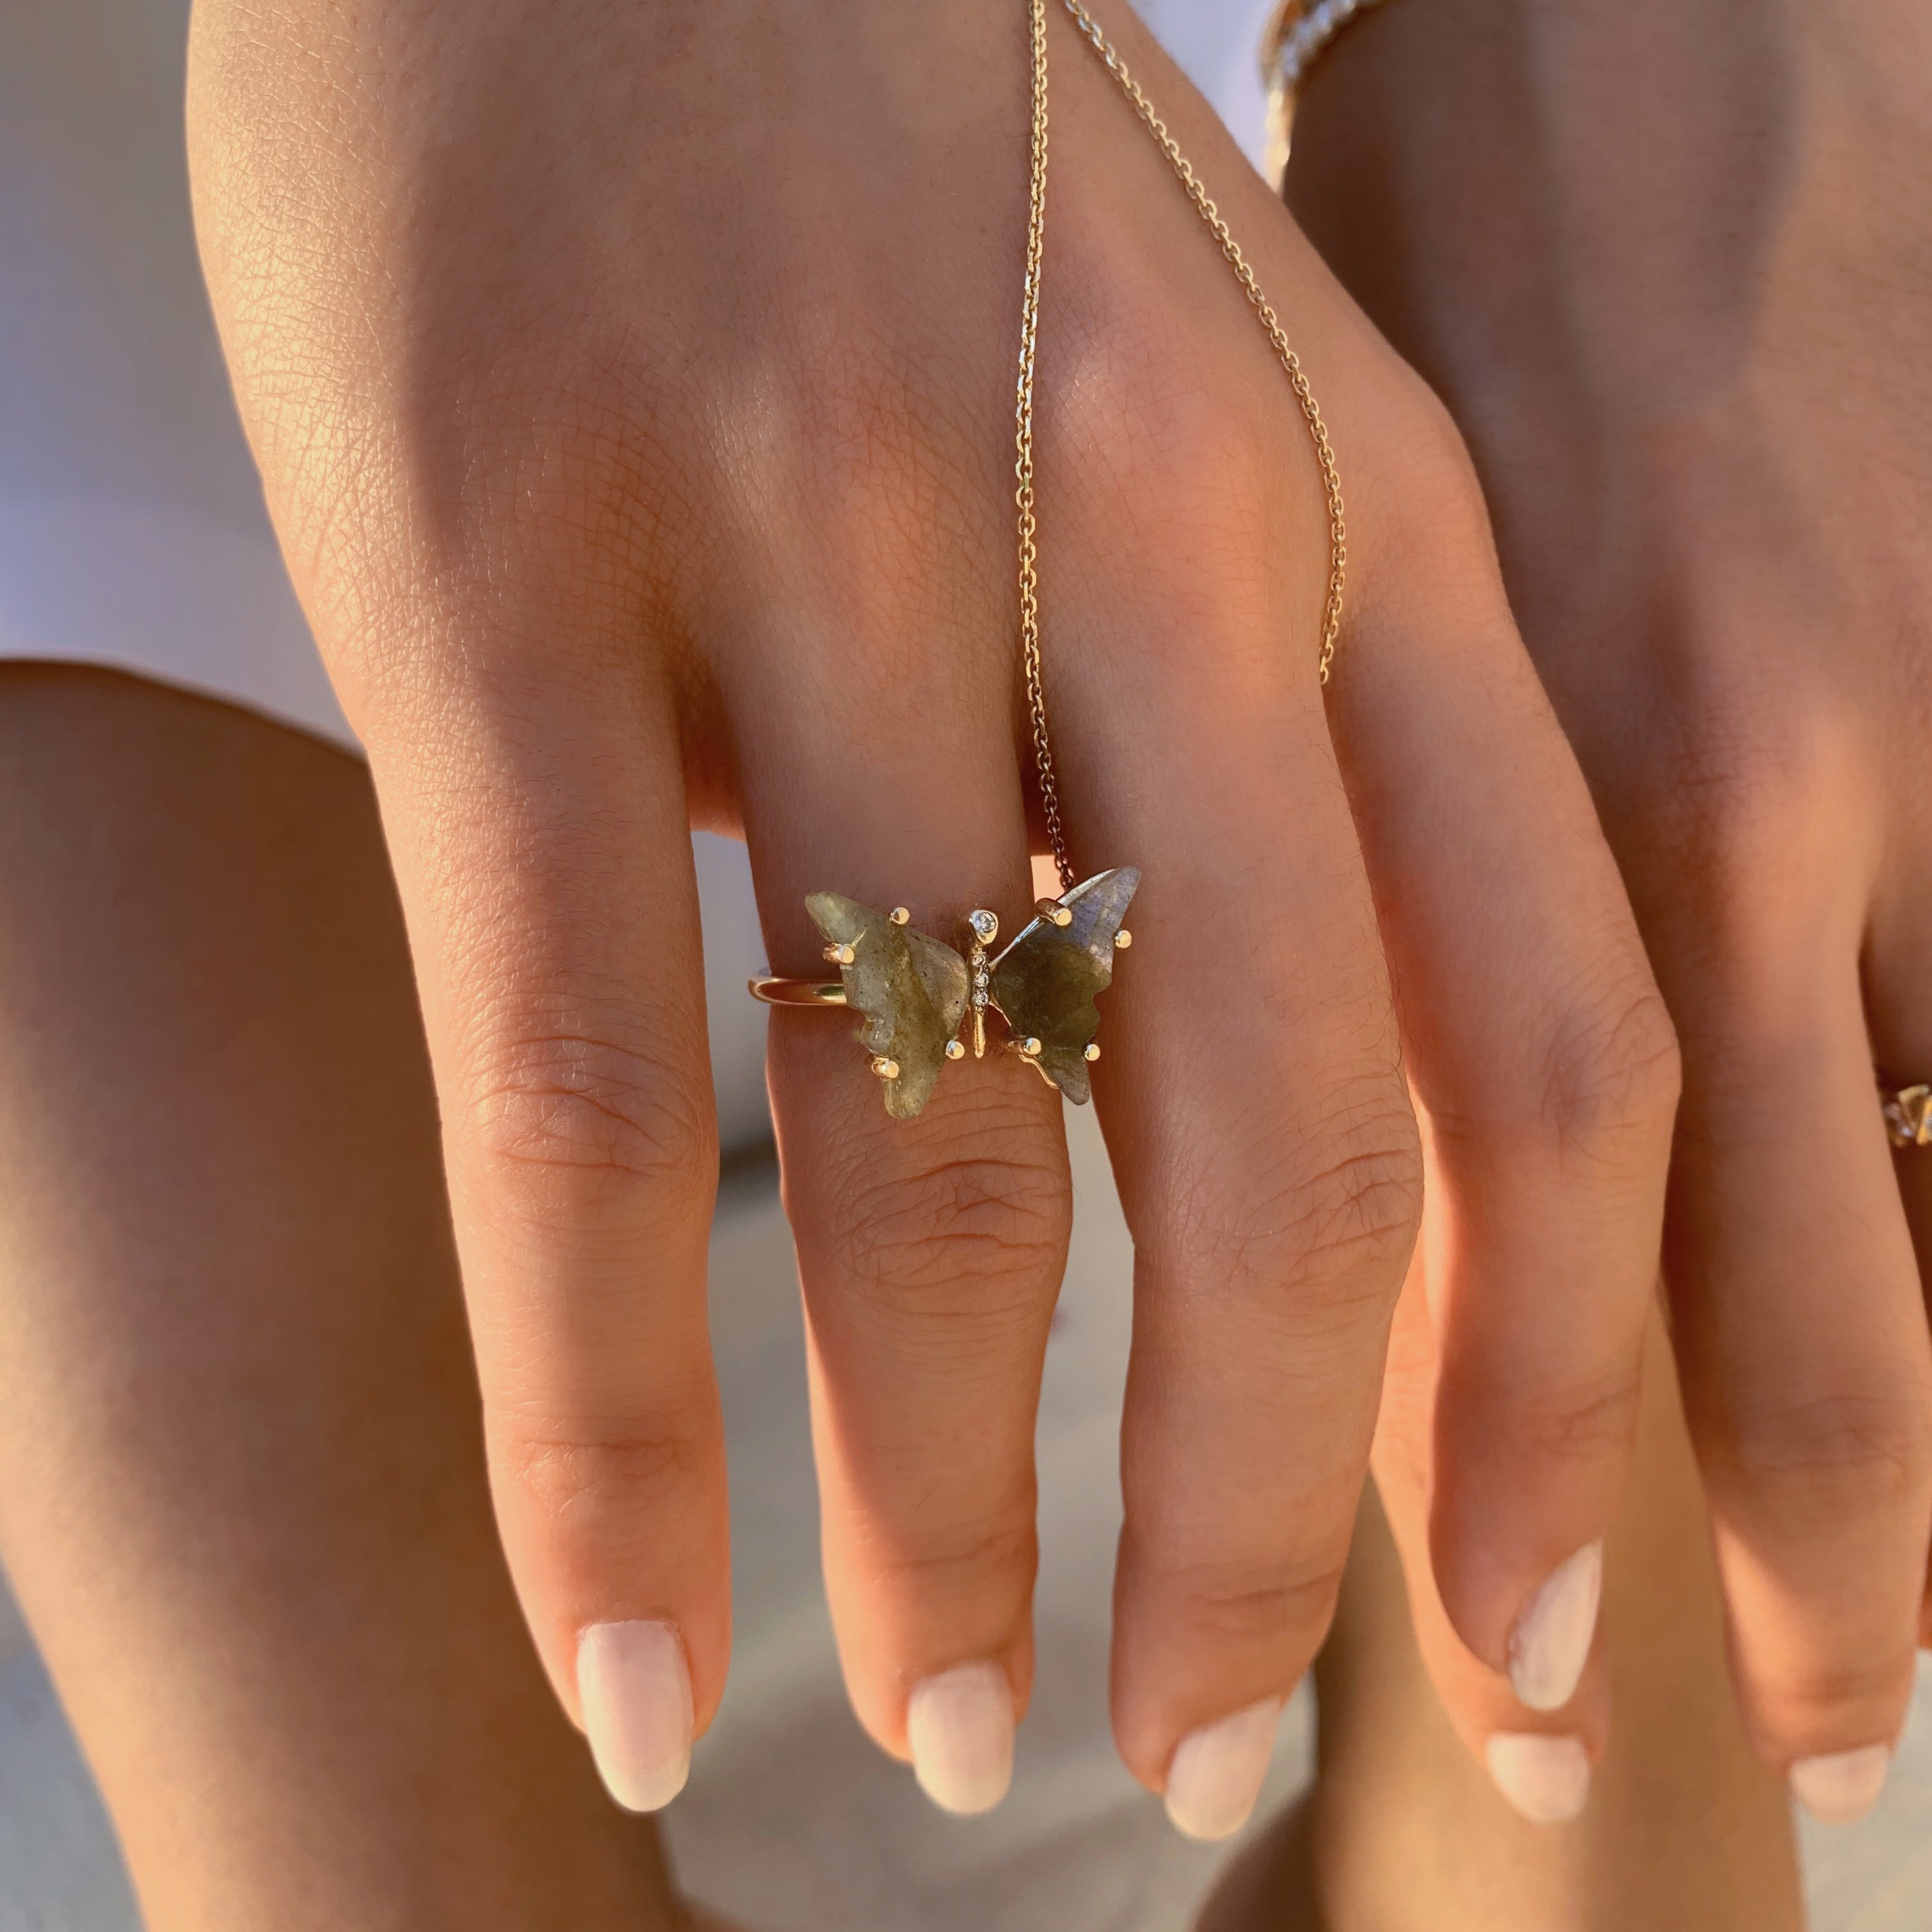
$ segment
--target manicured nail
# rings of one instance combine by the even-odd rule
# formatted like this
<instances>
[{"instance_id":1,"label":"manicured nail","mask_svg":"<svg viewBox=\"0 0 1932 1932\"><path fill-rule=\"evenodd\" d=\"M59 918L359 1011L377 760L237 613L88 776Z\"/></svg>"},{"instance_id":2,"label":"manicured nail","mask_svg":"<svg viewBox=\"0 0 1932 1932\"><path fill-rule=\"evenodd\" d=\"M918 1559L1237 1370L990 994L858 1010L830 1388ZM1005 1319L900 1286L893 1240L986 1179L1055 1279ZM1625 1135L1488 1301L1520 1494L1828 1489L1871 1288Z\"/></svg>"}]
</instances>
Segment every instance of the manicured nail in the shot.
<instances>
[{"instance_id":1,"label":"manicured nail","mask_svg":"<svg viewBox=\"0 0 1932 1932\"><path fill-rule=\"evenodd\" d=\"M1520 1815L1534 1823L1568 1822L1581 1813L1588 1798L1592 1769L1584 1745L1575 1737L1500 1732L1489 1738L1484 1750L1487 1768L1498 1791Z\"/></svg>"},{"instance_id":2,"label":"manicured nail","mask_svg":"<svg viewBox=\"0 0 1932 1932\"><path fill-rule=\"evenodd\" d=\"M908 1730L914 1772L920 1786L939 1808L959 1815L975 1815L992 1810L1005 1797L1012 1778L1015 1726L1012 1691L1007 1673L998 1663L982 1662L961 1665L927 1678L915 1687L908 1706Z\"/></svg>"},{"instance_id":3,"label":"manicured nail","mask_svg":"<svg viewBox=\"0 0 1932 1932\"><path fill-rule=\"evenodd\" d=\"M1225 1838L1240 1829L1252 1811L1270 1760L1284 1700L1268 1698L1188 1734L1178 1745L1169 1764L1165 1797L1167 1814L1175 1828L1188 1838L1209 1840Z\"/></svg>"},{"instance_id":4,"label":"manicured nail","mask_svg":"<svg viewBox=\"0 0 1932 1932\"><path fill-rule=\"evenodd\" d=\"M1796 1761L1790 1768L1789 1781L1795 1797L1815 1818L1830 1824L1850 1824L1864 1816L1876 1804L1886 1785L1892 1755L1891 1746L1877 1744L1838 1753L1816 1755Z\"/></svg>"},{"instance_id":5,"label":"manicured nail","mask_svg":"<svg viewBox=\"0 0 1932 1932\"><path fill-rule=\"evenodd\" d=\"M1514 1693L1524 1705L1538 1712L1556 1711L1568 1703L1576 1690L1591 1649L1598 1618L1602 1580L1603 1545L1600 1540L1576 1552L1546 1579L1526 1604L1509 1640L1508 1675Z\"/></svg>"},{"instance_id":6,"label":"manicured nail","mask_svg":"<svg viewBox=\"0 0 1932 1932\"><path fill-rule=\"evenodd\" d=\"M634 1812L653 1812L670 1802L684 1786L689 1770L694 1721L692 1695L682 1641L676 1628L667 1622L638 1620L593 1624L581 1636L578 1656L578 1686L584 1726L595 1762L610 1796L620 1805Z\"/></svg>"}]
</instances>

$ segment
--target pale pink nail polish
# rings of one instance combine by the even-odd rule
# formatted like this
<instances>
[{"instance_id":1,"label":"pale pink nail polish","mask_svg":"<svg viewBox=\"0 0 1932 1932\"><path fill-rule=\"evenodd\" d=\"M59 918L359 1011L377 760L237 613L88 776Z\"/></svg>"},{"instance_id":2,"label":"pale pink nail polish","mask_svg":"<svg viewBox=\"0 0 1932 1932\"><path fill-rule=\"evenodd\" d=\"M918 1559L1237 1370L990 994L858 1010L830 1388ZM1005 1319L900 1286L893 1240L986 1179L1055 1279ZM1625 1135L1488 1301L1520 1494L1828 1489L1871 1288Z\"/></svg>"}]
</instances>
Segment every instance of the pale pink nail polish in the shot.
<instances>
[{"instance_id":1,"label":"pale pink nail polish","mask_svg":"<svg viewBox=\"0 0 1932 1932\"><path fill-rule=\"evenodd\" d=\"M1556 1823L1574 1819L1585 1808L1591 1780L1591 1766L1582 1742L1574 1736L1499 1732L1487 1739L1485 1761L1496 1789L1520 1815L1534 1823Z\"/></svg>"},{"instance_id":2,"label":"pale pink nail polish","mask_svg":"<svg viewBox=\"0 0 1932 1932\"><path fill-rule=\"evenodd\" d=\"M609 1793L619 1804L634 1812L652 1812L671 1802L687 1781L694 1724L692 1695L682 1640L675 1626L666 1622L638 1620L591 1624L582 1634L578 1654L578 1687L585 1730L595 1762Z\"/></svg>"},{"instance_id":3,"label":"pale pink nail polish","mask_svg":"<svg viewBox=\"0 0 1932 1932\"><path fill-rule=\"evenodd\" d=\"M1840 1752L1816 1755L1795 1761L1787 1776L1793 1795L1810 1814L1826 1823L1843 1825L1854 1822L1867 1814L1877 1802L1888 1779L1893 1749L1886 1744L1876 1744Z\"/></svg>"},{"instance_id":4,"label":"pale pink nail polish","mask_svg":"<svg viewBox=\"0 0 1932 1932\"><path fill-rule=\"evenodd\" d=\"M1165 1798L1167 1815L1177 1829L1190 1838L1212 1840L1230 1836L1244 1824L1255 1807L1271 1756L1284 1700L1277 1696L1262 1700L1186 1735L1176 1748L1168 1771Z\"/></svg>"},{"instance_id":5,"label":"pale pink nail polish","mask_svg":"<svg viewBox=\"0 0 1932 1932\"><path fill-rule=\"evenodd\" d=\"M1003 1665L991 1661L963 1664L925 1679L914 1689L908 1708L908 1733L915 1775L921 1787L939 1808L960 1815L976 1815L991 1810L1001 1802L1010 1784L1014 1754L1015 1719L1011 1682Z\"/></svg>"},{"instance_id":6,"label":"pale pink nail polish","mask_svg":"<svg viewBox=\"0 0 1932 1932\"><path fill-rule=\"evenodd\" d=\"M1589 1654L1597 1623L1602 1584L1603 1545L1600 1540L1577 1551L1547 1578L1526 1604L1511 1633L1508 1648L1508 1675L1514 1693L1524 1705L1538 1712L1554 1711L1568 1703L1576 1691Z\"/></svg>"}]
</instances>

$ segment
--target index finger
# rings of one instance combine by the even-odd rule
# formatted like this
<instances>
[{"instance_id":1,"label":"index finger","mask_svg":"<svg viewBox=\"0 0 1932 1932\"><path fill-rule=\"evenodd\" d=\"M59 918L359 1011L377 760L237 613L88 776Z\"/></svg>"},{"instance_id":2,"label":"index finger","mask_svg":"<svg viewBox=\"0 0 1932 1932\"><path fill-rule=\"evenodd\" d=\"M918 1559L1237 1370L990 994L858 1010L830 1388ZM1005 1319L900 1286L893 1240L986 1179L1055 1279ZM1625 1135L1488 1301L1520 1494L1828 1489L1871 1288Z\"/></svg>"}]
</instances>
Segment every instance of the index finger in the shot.
<instances>
[{"instance_id":1,"label":"index finger","mask_svg":"<svg viewBox=\"0 0 1932 1932\"><path fill-rule=\"evenodd\" d=\"M459 670L422 674L367 728L418 967L440 1097L455 1228L481 1381L493 1494L512 1572L540 1652L564 1706L584 1729L612 1796L632 1809L652 1810L674 1796L722 1694L730 1638L724 1454L704 1298L706 1240L716 1177L696 898L675 715L662 680L540 609L529 614L541 652L503 634L501 611L470 628L476 645Z\"/></svg>"}]
</instances>

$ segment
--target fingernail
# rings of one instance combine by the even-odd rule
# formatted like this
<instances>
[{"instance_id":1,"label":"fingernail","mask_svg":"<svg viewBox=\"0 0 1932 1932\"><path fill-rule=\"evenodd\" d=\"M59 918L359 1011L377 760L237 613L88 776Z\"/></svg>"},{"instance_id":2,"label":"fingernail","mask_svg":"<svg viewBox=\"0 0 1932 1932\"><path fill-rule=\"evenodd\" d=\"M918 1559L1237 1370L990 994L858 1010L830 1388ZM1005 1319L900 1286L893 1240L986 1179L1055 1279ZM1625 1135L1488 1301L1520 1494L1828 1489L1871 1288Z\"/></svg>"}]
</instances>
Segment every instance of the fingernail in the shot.
<instances>
[{"instance_id":1,"label":"fingernail","mask_svg":"<svg viewBox=\"0 0 1932 1932\"><path fill-rule=\"evenodd\" d=\"M980 1662L959 1666L924 1680L914 1689L908 1706L908 1730L915 1777L928 1796L941 1809L958 1815L976 1815L998 1806L1010 1786L1012 1768L1015 1724L1012 1686L1004 1667L994 1662Z\"/></svg>"},{"instance_id":2,"label":"fingernail","mask_svg":"<svg viewBox=\"0 0 1932 1932\"><path fill-rule=\"evenodd\" d=\"M1190 1838L1211 1840L1229 1837L1246 1822L1256 1804L1271 1756L1283 1700L1270 1697L1186 1735L1176 1748L1168 1767L1165 1796L1167 1815L1175 1828Z\"/></svg>"},{"instance_id":3,"label":"fingernail","mask_svg":"<svg viewBox=\"0 0 1932 1932\"><path fill-rule=\"evenodd\" d=\"M689 1770L694 1720L692 1695L682 1640L675 1626L664 1621L609 1622L588 1627L579 1642L577 1682L584 1726L595 1762L610 1795L620 1805L634 1812L653 1812L670 1802L685 1786Z\"/></svg>"},{"instance_id":4,"label":"fingernail","mask_svg":"<svg viewBox=\"0 0 1932 1932\"><path fill-rule=\"evenodd\" d=\"M1526 1604L1509 1640L1508 1675L1514 1692L1523 1705L1538 1712L1556 1711L1567 1704L1576 1690L1592 1647L1601 1592L1603 1546L1600 1540L1577 1551L1547 1578Z\"/></svg>"},{"instance_id":5,"label":"fingernail","mask_svg":"<svg viewBox=\"0 0 1932 1932\"><path fill-rule=\"evenodd\" d=\"M1486 1763L1497 1789L1511 1806L1525 1818L1537 1824L1565 1822L1578 1816L1587 1801L1592 1770L1585 1746L1575 1737L1500 1732L1489 1738L1485 1749Z\"/></svg>"},{"instance_id":6,"label":"fingernail","mask_svg":"<svg viewBox=\"0 0 1932 1932\"><path fill-rule=\"evenodd\" d=\"M1815 1755L1796 1761L1789 1769L1789 1781L1795 1797L1814 1817L1830 1824L1850 1824L1864 1816L1876 1804L1886 1785L1892 1754L1891 1746L1877 1744L1837 1753Z\"/></svg>"}]
</instances>

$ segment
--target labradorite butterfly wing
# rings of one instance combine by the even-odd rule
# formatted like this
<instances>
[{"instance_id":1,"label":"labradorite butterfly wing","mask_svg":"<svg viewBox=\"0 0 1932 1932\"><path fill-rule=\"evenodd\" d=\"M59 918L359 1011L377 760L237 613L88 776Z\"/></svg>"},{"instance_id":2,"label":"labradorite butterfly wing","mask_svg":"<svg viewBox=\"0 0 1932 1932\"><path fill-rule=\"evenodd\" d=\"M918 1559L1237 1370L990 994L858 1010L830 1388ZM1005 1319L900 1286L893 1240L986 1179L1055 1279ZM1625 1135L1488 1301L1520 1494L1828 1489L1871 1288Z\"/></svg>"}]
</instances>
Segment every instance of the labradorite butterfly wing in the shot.
<instances>
[{"instance_id":1,"label":"labradorite butterfly wing","mask_svg":"<svg viewBox=\"0 0 1932 1932\"><path fill-rule=\"evenodd\" d=\"M910 1118L922 1112L945 1063L945 1046L958 1033L970 994L968 970L964 958L952 948L841 895L817 892L805 901L808 912L829 942L853 947L853 963L841 968L848 1003L866 1018L860 1036L870 1052L898 1064L898 1078L882 1083L887 1111L896 1118Z\"/></svg>"},{"instance_id":2,"label":"labradorite butterfly wing","mask_svg":"<svg viewBox=\"0 0 1932 1932\"><path fill-rule=\"evenodd\" d=\"M1090 1097L1090 1070L1085 1053L1097 1034L1100 1017L1094 999L1111 984L1114 941L1139 881L1138 870L1129 867L1103 872L1076 886L1058 902L1072 917L1064 927L1042 916L1024 928L995 960L992 968L991 994L1016 1036L1036 1037L1042 1042L1037 1064L1068 1100L1084 1105Z\"/></svg>"}]
</instances>

